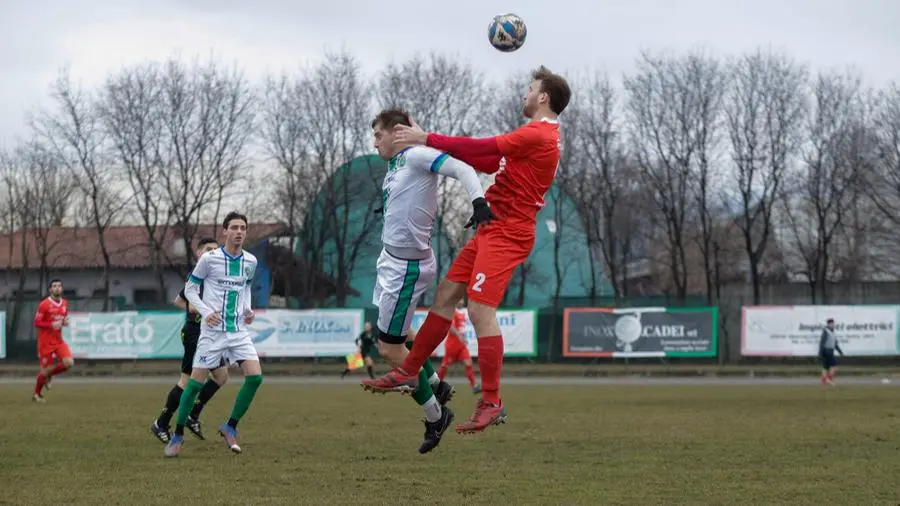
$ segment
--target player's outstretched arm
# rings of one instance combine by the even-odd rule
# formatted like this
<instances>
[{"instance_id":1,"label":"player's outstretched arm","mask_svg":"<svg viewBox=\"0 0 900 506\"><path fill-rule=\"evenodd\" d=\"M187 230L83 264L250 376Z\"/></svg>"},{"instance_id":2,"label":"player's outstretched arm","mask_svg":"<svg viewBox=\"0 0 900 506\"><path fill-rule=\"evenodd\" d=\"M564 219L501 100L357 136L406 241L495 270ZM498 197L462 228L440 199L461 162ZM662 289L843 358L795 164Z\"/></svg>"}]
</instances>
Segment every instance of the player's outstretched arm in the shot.
<instances>
[{"instance_id":1,"label":"player's outstretched arm","mask_svg":"<svg viewBox=\"0 0 900 506\"><path fill-rule=\"evenodd\" d=\"M215 311L203 302L200 291L203 282L209 271L207 256L203 255L198 261L194 269L189 276L184 288L185 297L189 304L193 306L201 315L204 320Z\"/></svg>"},{"instance_id":2,"label":"player's outstretched arm","mask_svg":"<svg viewBox=\"0 0 900 506\"><path fill-rule=\"evenodd\" d=\"M421 159L412 160L411 166L432 172L458 180L464 187L473 206L473 215L466 226L477 226L491 222L494 217L484 197L484 191L475 169L450 155L431 148L422 148L409 155L413 157L421 157Z\"/></svg>"},{"instance_id":3,"label":"player's outstretched arm","mask_svg":"<svg viewBox=\"0 0 900 506\"><path fill-rule=\"evenodd\" d=\"M495 156L496 157L505 156L524 157L533 149L545 142L545 136L535 123L530 123L511 132L494 137L482 138L476 138L449 136L433 133L428 133L425 142L427 146L447 152L459 158Z\"/></svg>"}]
</instances>

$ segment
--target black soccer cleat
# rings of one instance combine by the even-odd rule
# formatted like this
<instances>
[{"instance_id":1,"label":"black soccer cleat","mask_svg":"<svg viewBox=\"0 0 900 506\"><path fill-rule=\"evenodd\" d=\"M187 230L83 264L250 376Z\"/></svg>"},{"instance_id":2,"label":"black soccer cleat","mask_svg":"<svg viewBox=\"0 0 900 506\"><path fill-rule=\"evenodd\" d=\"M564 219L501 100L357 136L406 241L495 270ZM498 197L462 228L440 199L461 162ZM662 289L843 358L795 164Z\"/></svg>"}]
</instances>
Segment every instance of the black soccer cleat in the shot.
<instances>
[{"instance_id":1,"label":"black soccer cleat","mask_svg":"<svg viewBox=\"0 0 900 506\"><path fill-rule=\"evenodd\" d=\"M155 420L150 427L150 431L158 440L164 444L168 444L171 438L168 427L165 428L159 427Z\"/></svg>"},{"instance_id":2,"label":"black soccer cleat","mask_svg":"<svg viewBox=\"0 0 900 506\"><path fill-rule=\"evenodd\" d=\"M433 393L440 404L444 406L450 401L455 393L454 387L448 383L442 380L433 388Z\"/></svg>"},{"instance_id":3,"label":"black soccer cleat","mask_svg":"<svg viewBox=\"0 0 900 506\"><path fill-rule=\"evenodd\" d=\"M425 430L424 439L418 451L422 454L428 453L439 445L443 435L451 424L455 416L452 410L444 405L439 421L431 422L425 421Z\"/></svg>"},{"instance_id":4,"label":"black soccer cleat","mask_svg":"<svg viewBox=\"0 0 900 506\"><path fill-rule=\"evenodd\" d=\"M202 430L201 424L199 420L189 416L186 421L185 426L193 435L202 440L205 440Z\"/></svg>"}]
</instances>

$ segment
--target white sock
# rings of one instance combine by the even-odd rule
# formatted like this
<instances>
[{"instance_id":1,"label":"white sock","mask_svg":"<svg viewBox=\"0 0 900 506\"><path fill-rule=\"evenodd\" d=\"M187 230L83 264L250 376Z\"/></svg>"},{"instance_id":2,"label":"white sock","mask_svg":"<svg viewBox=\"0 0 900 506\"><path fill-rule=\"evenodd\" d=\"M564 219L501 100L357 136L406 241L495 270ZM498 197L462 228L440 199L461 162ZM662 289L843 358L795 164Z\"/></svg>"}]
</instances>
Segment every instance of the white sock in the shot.
<instances>
[{"instance_id":1,"label":"white sock","mask_svg":"<svg viewBox=\"0 0 900 506\"><path fill-rule=\"evenodd\" d=\"M441 416L441 406L438 402L436 398L433 396L429 398L423 406L425 414L426 420L429 422L435 422L439 420Z\"/></svg>"},{"instance_id":2,"label":"white sock","mask_svg":"<svg viewBox=\"0 0 900 506\"><path fill-rule=\"evenodd\" d=\"M432 374L430 378L429 377L429 382L433 388L434 387L440 383L440 379L436 372Z\"/></svg>"}]
</instances>

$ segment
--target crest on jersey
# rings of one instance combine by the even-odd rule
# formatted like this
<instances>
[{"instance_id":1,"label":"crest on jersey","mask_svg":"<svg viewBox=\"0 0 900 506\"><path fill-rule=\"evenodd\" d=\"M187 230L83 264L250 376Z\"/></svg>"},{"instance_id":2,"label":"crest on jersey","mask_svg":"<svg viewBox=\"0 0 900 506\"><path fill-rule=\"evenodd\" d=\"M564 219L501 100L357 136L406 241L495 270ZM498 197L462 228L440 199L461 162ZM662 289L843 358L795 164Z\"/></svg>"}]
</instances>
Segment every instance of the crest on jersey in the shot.
<instances>
[{"instance_id":1,"label":"crest on jersey","mask_svg":"<svg viewBox=\"0 0 900 506\"><path fill-rule=\"evenodd\" d=\"M250 278L252 278L254 273L255 269L253 265L246 265L244 268L244 273L245 277Z\"/></svg>"}]
</instances>

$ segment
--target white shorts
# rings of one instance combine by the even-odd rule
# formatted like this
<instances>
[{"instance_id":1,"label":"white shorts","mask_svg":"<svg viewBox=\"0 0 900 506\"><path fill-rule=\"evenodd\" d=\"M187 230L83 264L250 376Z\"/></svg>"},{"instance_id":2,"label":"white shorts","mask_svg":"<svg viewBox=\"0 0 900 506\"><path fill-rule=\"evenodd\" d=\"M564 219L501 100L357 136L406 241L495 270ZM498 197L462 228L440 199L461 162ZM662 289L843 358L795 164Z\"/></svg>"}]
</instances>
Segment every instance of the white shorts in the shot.
<instances>
[{"instance_id":1,"label":"white shorts","mask_svg":"<svg viewBox=\"0 0 900 506\"><path fill-rule=\"evenodd\" d=\"M437 273L436 263L433 253L428 258L421 260L402 260L382 250L376 265L376 282L373 297L373 304L377 306L379 311L377 326L382 333L398 337L405 336L408 331L418 303L422 296L436 279Z\"/></svg>"},{"instance_id":2,"label":"white shorts","mask_svg":"<svg viewBox=\"0 0 900 506\"><path fill-rule=\"evenodd\" d=\"M253 333L244 331L230 333L213 331L203 331L199 338L192 366L195 368L214 369L242 361L260 361L257 352L252 342Z\"/></svg>"}]
</instances>

